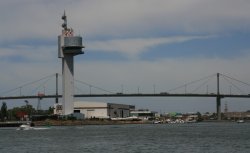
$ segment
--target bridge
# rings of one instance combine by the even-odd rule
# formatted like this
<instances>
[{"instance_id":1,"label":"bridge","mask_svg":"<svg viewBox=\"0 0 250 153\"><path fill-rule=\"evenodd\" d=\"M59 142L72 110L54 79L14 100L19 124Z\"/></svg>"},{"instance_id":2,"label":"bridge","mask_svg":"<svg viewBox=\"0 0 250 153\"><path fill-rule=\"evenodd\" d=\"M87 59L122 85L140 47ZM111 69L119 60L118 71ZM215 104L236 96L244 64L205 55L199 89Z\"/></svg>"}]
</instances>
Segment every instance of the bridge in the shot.
<instances>
[{"instance_id":1,"label":"bridge","mask_svg":"<svg viewBox=\"0 0 250 153\"><path fill-rule=\"evenodd\" d=\"M221 98L250 98L250 92L244 92L236 83L243 85L250 88L250 84L228 76L218 73L210 76L204 77L204 78L189 82L175 88L168 90L165 92L156 93L154 88L154 93L140 93L138 88L138 93L112 92L108 90L83 82L84 81L75 80L75 82L78 82L88 87L89 89L89 93L74 94L74 97L205 97L203 98L209 97L216 98L216 109L218 120L221 120ZM0 100L23 99L36 99L51 98L55 98L55 103L58 103L58 98L62 98L62 94L58 94L58 74L53 74L53 75L45 77L36 81L31 82L10 90L3 92L0 97ZM56 76L56 81L55 86L56 94L45 94L45 88L43 93L38 92L38 94L28 95L22 95L22 91L25 87L42 81L33 91L45 86L42 86L47 83L50 78ZM221 94L220 89L220 77L230 84L230 90L228 94ZM208 87L207 83L216 75L216 82L217 92L208 93ZM192 93L187 92L187 87L194 84L198 82L200 83L195 88ZM19 91L19 96L1 96L3 95L15 91ZM193 93L196 92L201 88L205 86L206 88L206 93ZM99 94L92 92L92 88L94 88L106 92ZM172 93L179 89L185 88L185 93ZM232 89L238 90L238 94L232 93ZM75 90L79 90L77 87Z\"/></svg>"}]
</instances>

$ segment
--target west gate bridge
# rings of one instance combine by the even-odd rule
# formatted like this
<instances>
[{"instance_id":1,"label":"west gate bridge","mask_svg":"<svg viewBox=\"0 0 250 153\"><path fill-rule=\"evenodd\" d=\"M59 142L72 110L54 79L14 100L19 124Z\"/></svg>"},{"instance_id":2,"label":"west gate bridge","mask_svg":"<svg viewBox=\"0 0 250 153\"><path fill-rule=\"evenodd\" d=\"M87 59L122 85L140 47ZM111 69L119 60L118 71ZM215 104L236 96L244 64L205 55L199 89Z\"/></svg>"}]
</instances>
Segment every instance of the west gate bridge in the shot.
<instances>
[{"instance_id":1,"label":"west gate bridge","mask_svg":"<svg viewBox=\"0 0 250 153\"><path fill-rule=\"evenodd\" d=\"M144 93L140 92L139 87L137 93L133 93L128 91L124 93L122 88L121 91L111 91L88 83L81 81L77 80L73 81L83 85L85 89L84 93L79 92L80 91L79 86L74 89L78 91L78 93L73 96L76 97L120 97L179 97L201 97L206 98L211 97L215 99L216 105L217 119L221 121L221 99L226 98L250 98L250 84L247 83L220 73L218 73L193 81L191 81L175 88L160 92L155 92L155 85L152 93ZM10 90L0 93L0 100L29 99L38 99L51 98L55 99L55 103L58 103L58 99L62 98L62 94L58 92L58 78L62 75L56 74L51 75L35 81L33 81ZM47 80L52 80L55 76L55 80L54 87L55 91L51 91L56 94L45 93L45 87L48 88L46 84L52 84ZM214 92L208 91L208 86L209 82L216 78L216 87ZM227 93L221 92L220 87L221 89L222 83L221 85L222 80L228 84L229 89ZM38 84L32 87L33 94L27 95L24 94L24 90L29 90L25 88L30 88L34 84ZM93 90L94 89L101 91L103 93L94 93ZM205 93L199 92L200 89L204 90L205 87ZM198 84L192 87L192 91L186 90L195 85L193 84ZM86 87L89 90L86 94ZM181 89L183 92L176 92ZM44 90L41 93L41 88Z\"/></svg>"}]
</instances>

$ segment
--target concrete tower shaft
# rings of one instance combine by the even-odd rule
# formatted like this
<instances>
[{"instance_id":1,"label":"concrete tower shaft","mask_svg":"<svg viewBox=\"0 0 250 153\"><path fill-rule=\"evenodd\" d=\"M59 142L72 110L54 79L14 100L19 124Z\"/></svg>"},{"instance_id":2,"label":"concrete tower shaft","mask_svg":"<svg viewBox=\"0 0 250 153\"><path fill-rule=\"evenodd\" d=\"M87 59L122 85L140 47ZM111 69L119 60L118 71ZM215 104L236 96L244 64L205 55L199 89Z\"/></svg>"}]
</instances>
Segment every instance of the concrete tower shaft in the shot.
<instances>
[{"instance_id":1,"label":"concrete tower shaft","mask_svg":"<svg viewBox=\"0 0 250 153\"><path fill-rule=\"evenodd\" d=\"M63 14L62 18L64 21L63 25L62 23L63 31L62 29L62 34L58 36L58 58L62 58L62 77L63 75L62 82L62 95L63 93L62 100L62 113L63 115L67 115L73 113L74 97L74 56L76 55L83 54L82 48L84 48L84 46L82 46L82 37L78 36L74 36L74 32L73 29L71 29L67 28L67 17L64 11L64 16Z\"/></svg>"}]
</instances>

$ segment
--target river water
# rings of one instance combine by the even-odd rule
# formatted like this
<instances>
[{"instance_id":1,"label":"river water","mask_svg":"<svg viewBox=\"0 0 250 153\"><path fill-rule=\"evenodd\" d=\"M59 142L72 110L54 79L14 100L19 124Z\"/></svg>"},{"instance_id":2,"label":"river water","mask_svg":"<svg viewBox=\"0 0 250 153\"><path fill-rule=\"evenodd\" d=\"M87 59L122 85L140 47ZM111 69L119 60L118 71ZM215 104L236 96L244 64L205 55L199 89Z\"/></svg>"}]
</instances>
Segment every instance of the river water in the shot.
<instances>
[{"instance_id":1,"label":"river water","mask_svg":"<svg viewBox=\"0 0 250 153\"><path fill-rule=\"evenodd\" d=\"M163 124L113 125L103 125L95 126L91 125L87 126L70 126L56 127L40 128L33 130L19 131L14 128L0 128L0 153L84 153L94 153L98 152L105 153L117 152L122 153L153 153L163 153L167 152L172 153L190 153L212 153L216 152L223 153L245 153L250 152L250 123L244 123L240 124L234 123L194 123L192 124Z\"/></svg>"}]
</instances>

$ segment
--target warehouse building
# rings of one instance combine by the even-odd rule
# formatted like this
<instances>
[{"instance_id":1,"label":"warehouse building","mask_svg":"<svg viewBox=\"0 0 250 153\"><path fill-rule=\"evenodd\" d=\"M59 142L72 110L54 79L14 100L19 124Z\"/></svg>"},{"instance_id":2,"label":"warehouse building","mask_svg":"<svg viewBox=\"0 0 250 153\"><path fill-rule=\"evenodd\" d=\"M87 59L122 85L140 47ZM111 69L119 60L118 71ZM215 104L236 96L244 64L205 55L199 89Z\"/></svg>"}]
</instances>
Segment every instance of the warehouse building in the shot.
<instances>
[{"instance_id":1,"label":"warehouse building","mask_svg":"<svg viewBox=\"0 0 250 153\"><path fill-rule=\"evenodd\" d=\"M130 111L131 111L135 109L135 106L131 105L119 104L110 103L98 102L92 102L80 101L76 101L78 102L74 102L74 113L83 113L86 119L93 118L122 118L129 117L130 115Z\"/></svg>"}]
</instances>

